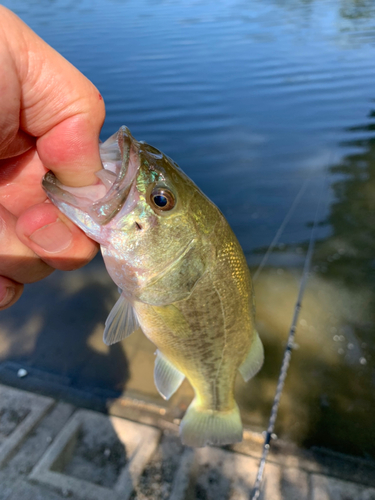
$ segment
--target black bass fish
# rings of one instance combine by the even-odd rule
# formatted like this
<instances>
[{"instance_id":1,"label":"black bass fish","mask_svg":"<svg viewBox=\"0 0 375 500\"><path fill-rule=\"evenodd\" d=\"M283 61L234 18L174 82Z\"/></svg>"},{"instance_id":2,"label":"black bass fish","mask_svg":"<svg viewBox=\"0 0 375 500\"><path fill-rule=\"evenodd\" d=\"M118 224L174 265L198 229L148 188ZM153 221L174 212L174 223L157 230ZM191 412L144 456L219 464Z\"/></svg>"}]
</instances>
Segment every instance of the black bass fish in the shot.
<instances>
[{"instance_id":1,"label":"black bass fish","mask_svg":"<svg viewBox=\"0 0 375 500\"><path fill-rule=\"evenodd\" d=\"M52 202L90 237L100 243L105 264L110 275L122 292L107 320L104 335L104 343L111 344L123 340L140 325L144 333L157 346L154 375L156 387L165 400L170 398L186 377L194 388L195 397L182 420L180 430L182 442L187 445L201 447L208 444L221 445L242 441L242 425L239 410L234 397L235 378L238 370L246 381L257 373L263 362L263 347L254 326L252 284L247 264L239 243L221 212L178 167L175 162L150 145L134 140L126 126L122 128L100 146L103 169L97 173L99 179L96 185L80 188L73 188L62 185L50 171L45 175L43 186Z\"/></svg>"}]
</instances>

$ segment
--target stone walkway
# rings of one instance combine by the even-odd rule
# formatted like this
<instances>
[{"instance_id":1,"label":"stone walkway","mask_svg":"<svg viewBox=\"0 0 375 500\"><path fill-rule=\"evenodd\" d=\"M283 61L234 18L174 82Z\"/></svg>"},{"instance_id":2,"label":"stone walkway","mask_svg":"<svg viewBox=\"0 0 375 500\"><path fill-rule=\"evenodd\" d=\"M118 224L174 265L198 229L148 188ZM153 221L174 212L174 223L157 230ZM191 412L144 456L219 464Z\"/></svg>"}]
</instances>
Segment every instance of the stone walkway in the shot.
<instances>
[{"instance_id":1,"label":"stone walkway","mask_svg":"<svg viewBox=\"0 0 375 500\"><path fill-rule=\"evenodd\" d=\"M88 500L248 500L258 467L262 436L246 431L244 442L234 447L224 449L209 447L194 450L181 445L178 435L178 422L163 421L163 409L130 400L121 400L121 406L126 408L127 419L76 407L68 403L0 384L0 500L58 500L66 498ZM350 457L291 449L285 444L275 441L266 467L262 499L270 500L375 500L375 463ZM114 403L111 412L116 412Z\"/></svg>"}]
</instances>

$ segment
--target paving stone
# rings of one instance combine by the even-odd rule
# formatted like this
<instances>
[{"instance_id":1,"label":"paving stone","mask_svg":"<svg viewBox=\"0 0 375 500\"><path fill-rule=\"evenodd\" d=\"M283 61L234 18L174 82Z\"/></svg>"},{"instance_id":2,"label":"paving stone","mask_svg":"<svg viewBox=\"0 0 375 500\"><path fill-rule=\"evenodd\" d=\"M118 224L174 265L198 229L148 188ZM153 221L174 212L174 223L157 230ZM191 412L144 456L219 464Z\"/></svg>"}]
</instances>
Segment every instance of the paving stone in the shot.
<instances>
[{"instance_id":1,"label":"paving stone","mask_svg":"<svg viewBox=\"0 0 375 500\"><path fill-rule=\"evenodd\" d=\"M183 482L190 469L189 467L185 470L181 466L185 461L186 452L190 450L184 448L177 434L165 431L158 447L151 459L146 466L132 495L130 500L172 500L171 493L177 482Z\"/></svg>"},{"instance_id":2,"label":"paving stone","mask_svg":"<svg viewBox=\"0 0 375 500\"><path fill-rule=\"evenodd\" d=\"M18 491L19 486L39 460L71 415L74 409L71 405L60 402L55 405L52 409L28 435L24 442L13 456L9 459L0 472L0 500L7 500L14 492Z\"/></svg>"},{"instance_id":3,"label":"paving stone","mask_svg":"<svg viewBox=\"0 0 375 500\"><path fill-rule=\"evenodd\" d=\"M186 494L189 489L189 485L192 468L194 463L195 455L194 450L190 448L186 448L183 453L181 457L178 469L176 473L172 488L171 494L169 500L184 500Z\"/></svg>"},{"instance_id":4,"label":"paving stone","mask_svg":"<svg viewBox=\"0 0 375 500\"><path fill-rule=\"evenodd\" d=\"M28 436L19 451L8 462L3 470L10 476L27 475L41 458L44 453L54 440L61 429L65 425L75 409L72 405L62 402L58 402L52 409L33 430Z\"/></svg>"},{"instance_id":5,"label":"paving stone","mask_svg":"<svg viewBox=\"0 0 375 500\"><path fill-rule=\"evenodd\" d=\"M72 405L0 385L0 460L2 464L0 472L0 500L109 500L249 500L260 461L252 447L242 453L211 447L196 450L182 446L175 426L164 427L163 433L151 425L145 425L117 417L86 410L77 410ZM302 460L281 450L266 463L261 500L375 500L375 488L359 483L373 484L371 480L373 464L350 457L341 457L324 462ZM138 413L129 411L129 417L134 420L144 416L144 406ZM162 415L159 408L155 413Z\"/></svg>"},{"instance_id":6,"label":"paving stone","mask_svg":"<svg viewBox=\"0 0 375 500\"><path fill-rule=\"evenodd\" d=\"M186 492L179 491L179 496L172 497L175 500L248 500L253 487L259 463L257 459L216 448L206 447L194 451L194 462L189 458L191 465L189 486ZM282 500L280 487L281 473L280 467L273 464L267 464L263 486L262 498L276 500Z\"/></svg>"},{"instance_id":7,"label":"paving stone","mask_svg":"<svg viewBox=\"0 0 375 500\"><path fill-rule=\"evenodd\" d=\"M311 500L375 500L375 488L368 487L354 483L348 482L325 476L314 474L311 477L311 483L312 493Z\"/></svg>"},{"instance_id":8,"label":"paving stone","mask_svg":"<svg viewBox=\"0 0 375 500\"><path fill-rule=\"evenodd\" d=\"M8 500L13 492L14 492L20 480L18 479L14 480L14 478L10 478L3 472L5 471L0 471L0 500Z\"/></svg>"},{"instance_id":9,"label":"paving stone","mask_svg":"<svg viewBox=\"0 0 375 500\"><path fill-rule=\"evenodd\" d=\"M41 487L40 485L34 485L29 483L25 481L20 481L15 487L11 495L6 498L6 500L65 500L69 496L65 496L45 487Z\"/></svg>"},{"instance_id":10,"label":"paving stone","mask_svg":"<svg viewBox=\"0 0 375 500\"><path fill-rule=\"evenodd\" d=\"M79 410L71 418L28 477L32 480L48 485L77 498L92 500L127 500L138 483L139 478L155 450L159 442L160 431L154 428L116 417L112 417L86 410Z\"/></svg>"},{"instance_id":11,"label":"paving stone","mask_svg":"<svg viewBox=\"0 0 375 500\"><path fill-rule=\"evenodd\" d=\"M4 466L9 459L24 441L32 430L38 424L54 403L54 399L11 388L0 385L0 468Z\"/></svg>"}]
</instances>

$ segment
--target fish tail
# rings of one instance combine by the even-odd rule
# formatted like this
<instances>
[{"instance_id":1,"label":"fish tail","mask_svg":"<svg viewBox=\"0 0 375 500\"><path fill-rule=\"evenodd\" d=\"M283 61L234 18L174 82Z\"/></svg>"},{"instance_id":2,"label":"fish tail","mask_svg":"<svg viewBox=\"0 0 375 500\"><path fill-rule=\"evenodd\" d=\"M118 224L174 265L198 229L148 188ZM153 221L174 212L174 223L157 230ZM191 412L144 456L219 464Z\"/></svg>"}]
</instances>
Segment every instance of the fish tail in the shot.
<instances>
[{"instance_id":1,"label":"fish tail","mask_svg":"<svg viewBox=\"0 0 375 500\"><path fill-rule=\"evenodd\" d=\"M181 422L180 431L181 440L183 444L194 447L203 447L207 445L225 445L240 442L242 438L243 429L239 410L236 402L233 409L224 411L210 410L200 408L194 399Z\"/></svg>"}]
</instances>

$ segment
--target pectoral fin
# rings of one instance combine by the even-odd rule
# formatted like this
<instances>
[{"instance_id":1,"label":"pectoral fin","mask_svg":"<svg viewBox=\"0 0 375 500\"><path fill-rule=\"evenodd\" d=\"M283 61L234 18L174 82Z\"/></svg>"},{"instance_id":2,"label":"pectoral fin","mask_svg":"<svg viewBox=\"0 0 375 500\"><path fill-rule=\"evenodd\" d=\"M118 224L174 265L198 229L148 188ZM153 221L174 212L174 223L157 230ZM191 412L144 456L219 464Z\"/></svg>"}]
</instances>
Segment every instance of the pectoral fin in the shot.
<instances>
[{"instance_id":1,"label":"pectoral fin","mask_svg":"<svg viewBox=\"0 0 375 500\"><path fill-rule=\"evenodd\" d=\"M155 384L159 392L163 398L168 400L174 393L178 389L185 377L158 349L157 351L157 356L155 361L154 376Z\"/></svg>"},{"instance_id":2,"label":"pectoral fin","mask_svg":"<svg viewBox=\"0 0 375 500\"><path fill-rule=\"evenodd\" d=\"M121 295L111 311L105 323L105 328L103 336L104 344L111 345L124 339L128 336L135 330L138 328L139 324L133 308L123 295Z\"/></svg>"},{"instance_id":3,"label":"pectoral fin","mask_svg":"<svg viewBox=\"0 0 375 500\"><path fill-rule=\"evenodd\" d=\"M257 332L255 332L254 338L247 356L245 360L239 368L239 371L246 382L252 378L260 369L262 366L264 358L264 352L262 343Z\"/></svg>"}]
</instances>

